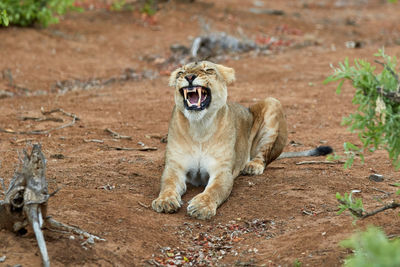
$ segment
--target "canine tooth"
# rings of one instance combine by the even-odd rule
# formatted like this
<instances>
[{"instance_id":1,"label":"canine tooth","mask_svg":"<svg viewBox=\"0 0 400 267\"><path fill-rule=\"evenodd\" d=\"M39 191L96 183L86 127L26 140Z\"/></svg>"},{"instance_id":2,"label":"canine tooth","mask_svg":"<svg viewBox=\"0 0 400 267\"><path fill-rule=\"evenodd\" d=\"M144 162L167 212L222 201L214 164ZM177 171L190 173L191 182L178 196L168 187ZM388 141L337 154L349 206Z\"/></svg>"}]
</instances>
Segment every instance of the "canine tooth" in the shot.
<instances>
[{"instance_id":1,"label":"canine tooth","mask_svg":"<svg viewBox=\"0 0 400 267\"><path fill-rule=\"evenodd\" d=\"M192 105L188 99L186 99L187 103L189 107Z\"/></svg>"},{"instance_id":2,"label":"canine tooth","mask_svg":"<svg viewBox=\"0 0 400 267\"><path fill-rule=\"evenodd\" d=\"M183 90L184 96L184 97L187 101L187 90Z\"/></svg>"},{"instance_id":3,"label":"canine tooth","mask_svg":"<svg viewBox=\"0 0 400 267\"><path fill-rule=\"evenodd\" d=\"M197 101L197 106L200 106L202 97L202 91L200 87L198 87L197 92L199 96L198 103Z\"/></svg>"}]
</instances>

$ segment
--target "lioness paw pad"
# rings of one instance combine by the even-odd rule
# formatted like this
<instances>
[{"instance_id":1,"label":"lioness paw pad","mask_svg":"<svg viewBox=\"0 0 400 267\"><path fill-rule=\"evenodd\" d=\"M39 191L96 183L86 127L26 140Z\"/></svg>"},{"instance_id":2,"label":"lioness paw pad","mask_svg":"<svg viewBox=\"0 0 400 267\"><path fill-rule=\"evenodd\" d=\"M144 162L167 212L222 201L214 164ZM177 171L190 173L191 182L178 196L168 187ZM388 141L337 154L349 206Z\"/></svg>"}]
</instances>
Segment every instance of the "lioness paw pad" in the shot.
<instances>
[{"instance_id":1,"label":"lioness paw pad","mask_svg":"<svg viewBox=\"0 0 400 267\"><path fill-rule=\"evenodd\" d=\"M173 213L177 211L181 206L181 200L179 195L177 194L164 194L162 195L161 195L156 199L152 202L152 208L156 211L160 213L162 212L169 213Z\"/></svg>"},{"instance_id":2,"label":"lioness paw pad","mask_svg":"<svg viewBox=\"0 0 400 267\"><path fill-rule=\"evenodd\" d=\"M209 219L214 216L215 216L217 207L217 205L211 201L209 197L205 195L200 194L192 199L189 203L187 210L188 215L195 218L205 220Z\"/></svg>"},{"instance_id":3,"label":"lioness paw pad","mask_svg":"<svg viewBox=\"0 0 400 267\"><path fill-rule=\"evenodd\" d=\"M264 168L264 163L256 161L249 161L245 166L242 172L243 174L248 175L260 175L264 172L265 166Z\"/></svg>"}]
</instances>

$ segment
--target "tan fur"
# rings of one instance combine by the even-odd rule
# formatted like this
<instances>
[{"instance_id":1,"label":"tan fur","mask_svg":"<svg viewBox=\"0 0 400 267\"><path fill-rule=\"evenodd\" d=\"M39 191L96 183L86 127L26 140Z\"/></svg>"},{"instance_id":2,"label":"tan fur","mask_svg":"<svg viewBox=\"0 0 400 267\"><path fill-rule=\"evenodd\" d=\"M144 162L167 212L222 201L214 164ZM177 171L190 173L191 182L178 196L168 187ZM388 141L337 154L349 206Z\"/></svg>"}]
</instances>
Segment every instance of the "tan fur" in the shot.
<instances>
[{"instance_id":1,"label":"tan fur","mask_svg":"<svg viewBox=\"0 0 400 267\"><path fill-rule=\"evenodd\" d=\"M206 185L205 190L190 200L187 211L190 216L201 219L208 219L215 215L218 207L227 199L231 192L234 180L241 172L245 174L256 175L262 174L266 166L280 155L286 143L287 137L287 131L285 118L280 102L273 98L268 98L252 106L248 109L238 104L232 103L227 103L227 85L235 80L234 69L209 62L203 61L188 64L174 71L171 75L169 83L175 90L175 105L169 127L165 161L165 168L161 178L161 189L158 198L153 201L152 206L155 211L169 213L176 212L182 205L181 196L186 192L186 182ZM192 83L211 88L212 99L208 108L200 111L190 111L185 109L182 96L179 91L183 87L188 86L188 82L184 77L191 74L198 76Z\"/></svg>"}]
</instances>

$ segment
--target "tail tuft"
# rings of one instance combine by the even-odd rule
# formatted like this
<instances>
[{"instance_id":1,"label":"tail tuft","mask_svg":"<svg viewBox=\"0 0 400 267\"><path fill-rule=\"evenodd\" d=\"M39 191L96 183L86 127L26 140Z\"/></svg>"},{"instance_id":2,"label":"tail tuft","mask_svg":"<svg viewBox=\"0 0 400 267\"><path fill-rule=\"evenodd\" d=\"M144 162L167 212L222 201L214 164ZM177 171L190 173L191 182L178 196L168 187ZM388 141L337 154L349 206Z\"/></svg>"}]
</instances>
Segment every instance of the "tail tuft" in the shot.
<instances>
[{"instance_id":1,"label":"tail tuft","mask_svg":"<svg viewBox=\"0 0 400 267\"><path fill-rule=\"evenodd\" d=\"M333 152L333 151L332 147L328 146L320 146L316 148L316 152L315 156L320 156L327 155Z\"/></svg>"}]
</instances>

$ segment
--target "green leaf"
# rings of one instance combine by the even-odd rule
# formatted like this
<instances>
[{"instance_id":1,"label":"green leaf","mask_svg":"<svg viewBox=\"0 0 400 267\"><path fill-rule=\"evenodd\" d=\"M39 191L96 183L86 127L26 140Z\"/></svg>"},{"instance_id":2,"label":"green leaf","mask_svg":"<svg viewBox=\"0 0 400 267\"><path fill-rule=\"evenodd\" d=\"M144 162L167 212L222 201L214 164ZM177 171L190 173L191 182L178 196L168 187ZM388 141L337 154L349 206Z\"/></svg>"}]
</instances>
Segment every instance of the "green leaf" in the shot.
<instances>
[{"instance_id":1,"label":"green leaf","mask_svg":"<svg viewBox=\"0 0 400 267\"><path fill-rule=\"evenodd\" d=\"M391 159L396 170L400 170L400 140L397 133L400 133L400 103L393 101L386 97L379 96L377 89L379 87L386 91L396 91L398 87L397 80L393 72L396 70L397 58L386 55L383 47L374 55L383 59L380 59L386 64L381 73L374 74L376 67L365 60L355 59L352 66L348 58L343 61L338 63L339 67L335 68L331 65L333 70L333 74L325 79L324 83L334 82L338 82L337 93L340 93L343 84L345 80L349 80L356 89L352 101L354 105L354 112L342 120L342 125L347 125L349 130L357 134L362 144L360 147L347 142L344 145L345 152L347 159L344 165L345 169L351 167L355 158L360 158L362 163L364 163L364 156L363 151L375 151L382 148L388 151L389 158ZM376 112L377 101L378 97L382 98L385 107Z\"/></svg>"},{"instance_id":2,"label":"green leaf","mask_svg":"<svg viewBox=\"0 0 400 267\"><path fill-rule=\"evenodd\" d=\"M400 239L389 240L383 231L379 228L370 226L365 232L358 232L349 239L339 242L342 247L354 250L353 254L346 258L344 264L345 267L372 266L400 266Z\"/></svg>"}]
</instances>

